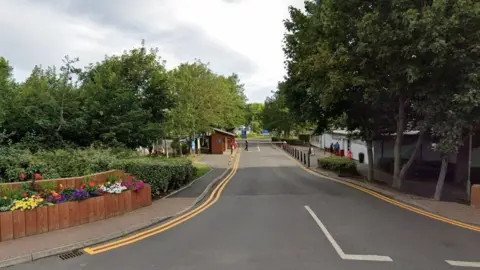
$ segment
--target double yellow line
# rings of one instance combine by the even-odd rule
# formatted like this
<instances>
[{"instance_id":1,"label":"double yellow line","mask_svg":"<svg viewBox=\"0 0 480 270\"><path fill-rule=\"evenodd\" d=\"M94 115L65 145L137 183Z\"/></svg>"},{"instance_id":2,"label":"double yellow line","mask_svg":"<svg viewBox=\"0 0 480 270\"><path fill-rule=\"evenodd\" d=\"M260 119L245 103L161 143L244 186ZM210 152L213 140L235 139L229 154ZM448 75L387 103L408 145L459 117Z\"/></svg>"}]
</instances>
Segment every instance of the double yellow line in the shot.
<instances>
[{"instance_id":1,"label":"double yellow line","mask_svg":"<svg viewBox=\"0 0 480 270\"><path fill-rule=\"evenodd\" d=\"M181 215L166 223L139 233L111 242L90 248L85 248L84 251L88 254L93 255L105 252L114 249L137 242L144 239L155 235L161 233L178 225L190 219L199 214L217 202L221 195L225 187L233 176L234 176L238 168L240 157L240 153L237 154L235 162L231 171L217 186L213 191L207 200L198 207L193 210Z\"/></svg>"}]
</instances>

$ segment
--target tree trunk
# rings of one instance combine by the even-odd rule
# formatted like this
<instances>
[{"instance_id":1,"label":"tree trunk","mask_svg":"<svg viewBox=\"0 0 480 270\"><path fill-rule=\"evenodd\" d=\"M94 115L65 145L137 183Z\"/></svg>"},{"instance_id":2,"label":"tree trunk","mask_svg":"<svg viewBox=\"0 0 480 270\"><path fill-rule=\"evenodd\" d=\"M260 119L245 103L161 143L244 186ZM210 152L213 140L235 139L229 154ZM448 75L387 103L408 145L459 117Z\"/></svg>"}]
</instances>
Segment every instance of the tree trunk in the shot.
<instances>
[{"instance_id":1,"label":"tree trunk","mask_svg":"<svg viewBox=\"0 0 480 270\"><path fill-rule=\"evenodd\" d=\"M371 139L366 141L367 145L367 150L368 168L368 175L367 180L371 182L372 181L374 181L374 170L373 151L373 139L372 141Z\"/></svg>"},{"instance_id":2,"label":"tree trunk","mask_svg":"<svg viewBox=\"0 0 480 270\"><path fill-rule=\"evenodd\" d=\"M468 172L469 147L469 136L465 136L467 137L463 140L463 144L460 148L457 154L455 169L454 182L460 184L464 184L467 182Z\"/></svg>"},{"instance_id":3,"label":"tree trunk","mask_svg":"<svg viewBox=\"0 0 480 270\"><path fill-rule=\"evenodd\" d=\"M434 199L438 201L439 200L441 199L442 192L444 184L445 177L447 172L448 164L448 155L446 154L442 156L442 158L441 169L439 174L437 183L434 196Z\"/></svg>"},{"instance_id":4,"label":"tree trunk","mask_svg":"<svg viewBox=\"0 0 480 270\"><path fill-rule=\"evenodd\" d=\"M169 156L168 148L167 144L167 140L165 137L164 142L164 143L166 155L167 159Z\"/></svg>"},{"instance_id":5,"label":"tree trunk","mask_svg":"<svg viewBox=\"0 0 480 270\"><path fill-rule=\"evenodd\" d=\"M403 181L408 171L411 166L417 155L418 150L419 150L421 145L423 141L424 136L424 132L425 131L421 130L418 135L417 141L414 149L408 161L403 165L399 175L400 183ZM400 185L399 189L401 187Z\"/></svg>"},{"instance_id":6,"label":"tree trunk","mask_svg":"<svg viewBox=\"0 0 480 270\"><path fill-rule=\"evenodd\" d=\"M402 180L400 177L401 167L401 151L403 140L403 135L405 128L405 99L403 95L400 95L399 100L398 114L397 123L396 136L394 148L394 169L393 182L392 187L399 189L401 188Z\"/></svg>"}]
</instances>

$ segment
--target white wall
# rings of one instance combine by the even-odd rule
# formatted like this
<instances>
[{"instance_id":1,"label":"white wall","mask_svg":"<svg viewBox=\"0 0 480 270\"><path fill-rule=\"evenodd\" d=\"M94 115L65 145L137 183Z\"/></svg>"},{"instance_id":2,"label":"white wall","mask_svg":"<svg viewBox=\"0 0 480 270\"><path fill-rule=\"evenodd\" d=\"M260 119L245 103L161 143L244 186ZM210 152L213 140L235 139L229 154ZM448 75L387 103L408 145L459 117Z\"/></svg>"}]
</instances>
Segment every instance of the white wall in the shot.
<instances>
[{"instance_id":1,"label":"white wall","mask_svg":"<svg viewBox=\"0 0 480 270\"><path fill-rule=\"evenodd\" d=\"M315 139L312 135L311 143L323 149L325 147L329 148L331 143L335 144L337 141L340 145L340 149L344 149L346 153L348 145L348 141L347 136L343 134L338 134L326 133ZM365 142L360 140L350 140L350 149L352 152L352 158L358 161L359 157L359 153L363 153L365 157L364 159L364 163L368 164L367 150Z\"/></svg>"},{"instance_id":2,"label":"white wall","mask_svg":"<svg viewBox=\"0 0 480 270\"><path fill-rule=\"evenodd\" d=\"M390 141L384 141L383 146L383 154L382 151L382 145L381 141L374 142L374 151L375 163L377 163L380 158L393 158L394 143L393 139ZM441 159L440 154L432 149L431 144L428 140L422 143L421 152L418 152L417 155L416 160L429 161L440 161ZM410 158L410 156L414 149L415 143L410 144L402 146L401 155L402 158L406 159ZM472 167L480 167L480 147L472 149ZM452 154L449 158L449 163L456 163L456 154Z\"/></svg>"}]
</instances>

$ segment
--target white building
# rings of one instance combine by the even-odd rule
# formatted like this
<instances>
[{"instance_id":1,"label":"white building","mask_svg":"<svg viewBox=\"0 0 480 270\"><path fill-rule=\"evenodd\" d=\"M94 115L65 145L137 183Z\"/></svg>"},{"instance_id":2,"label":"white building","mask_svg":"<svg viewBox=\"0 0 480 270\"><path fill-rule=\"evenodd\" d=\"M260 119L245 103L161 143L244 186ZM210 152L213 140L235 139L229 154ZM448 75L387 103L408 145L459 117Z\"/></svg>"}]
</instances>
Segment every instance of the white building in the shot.
<instances>
[{"instance_id":1,"label":"white building","mask_svg":"<svg viewBox=\"0 0 480 270\"><path fill-rule=\"evenodd\" d=\"M352 158L358 160L361 153L365 155L364 163L368 162L366 142L361 140L350 140L347 136L349 133L345 130L333 130L332 132L321 134L323 135L312 135L310 140L311 144L322 149L325 148L329 148L331 143L335 144L337 141L340 145L340 149L344 149L346 151L349 147L352 152ZM377 140L373 142L373 156L374 164L378 164L381 159L393 159L395 133L390 138L386 137L382 140ZM416 157L416 161L436 162L441 160L440 154L432 149L431 141L425 140L421 145ZM418 132L414 131L404 132L404 142L401 149L401 157L404 159L409 159L415 147ZM480 147L472 149L472 167L480 167ZM453 154L449 159L449 163L456 163L457 154Z\"/></svg>"}]
</instances>

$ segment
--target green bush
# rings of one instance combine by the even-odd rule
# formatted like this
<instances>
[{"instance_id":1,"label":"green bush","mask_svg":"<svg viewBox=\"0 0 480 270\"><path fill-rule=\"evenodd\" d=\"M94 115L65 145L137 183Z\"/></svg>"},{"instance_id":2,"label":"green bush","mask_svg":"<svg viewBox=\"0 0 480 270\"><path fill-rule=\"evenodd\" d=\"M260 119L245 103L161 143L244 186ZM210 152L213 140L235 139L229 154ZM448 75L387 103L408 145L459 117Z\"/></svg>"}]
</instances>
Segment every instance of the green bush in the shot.
<instances>
[{"instance_id":1,"label":"green bush","mask_svg":"<svg viewBox=\"0 0 480 270\"><path fill-rule=\"evenodd\" d=\"M304 141L303 141L296 139L281 139L281 140L286 142L287 144L292 145L297 145L302 146L300 145L305 145Z\"/></svg>"},{"instance_id":2,"label":"green bush","mask_svg":"<svg viewBox=\"0 0 480 270\"><path fill-rule=\"evenodd\" d=\"M21 149L14 147L0 147L0 182L15 182L20 180L19 175L23 173L28 181L33 178L34 173L41 173L44 179L63 178L68 177L81 176L109 170L111 164L119 159L130 158L138 156L138 152L131 150L105 149L104 150L94 149L61 149L48 151L44 149L33 154L29 150Z\"/></svg>"},{"instance_id":3,"label":"green bush","mask_svg":"<svg viewBox=\"0 0 480 270\"><path fill-rule=\"evenodd\" d=\"M334 156L330 156L330 157L323 158L318 160L318 167L327 170L333 171L337 173L352 174L357 174L356 166L356 162L343 157Z\"/></svg>"},{"instance_id":4,"label":"green bush","mask_svg":"<svg viewBox=\"0 0 480 270\"><path fill-rule=\"evenodd\" d=\"M271 139L273 142L277 142L282 140L278 137L273 136Z\"/></svg>"},{"instance_id":5,"label":"green bush","mask_svg":"<svg viewBox=\"0 0 480 270\"><path fill-rule=\"evenodd\" d=\"M147 157L145 158L140 158L119 160L111 165L111 169L119 169L136 176L138 180L142 180L146 183L150 184L152 188L152 197L158 197L170 191L185 185L192 181L196 173L196 169L193 165L192 162L186 159L177 159L169 160L162 158Z\"/></svg>"},{"instance_id":6,"label":"green bush","mask_svg":"<svg viewBox=\"0 0 480 270\"><path fill-rule=\"evenodd\" d=\"M309 142L310 140L310 135L308 134L301 134L299 135L298 136L298 137L300 141L304 141Z\"/></svg>"}]
</instances>

